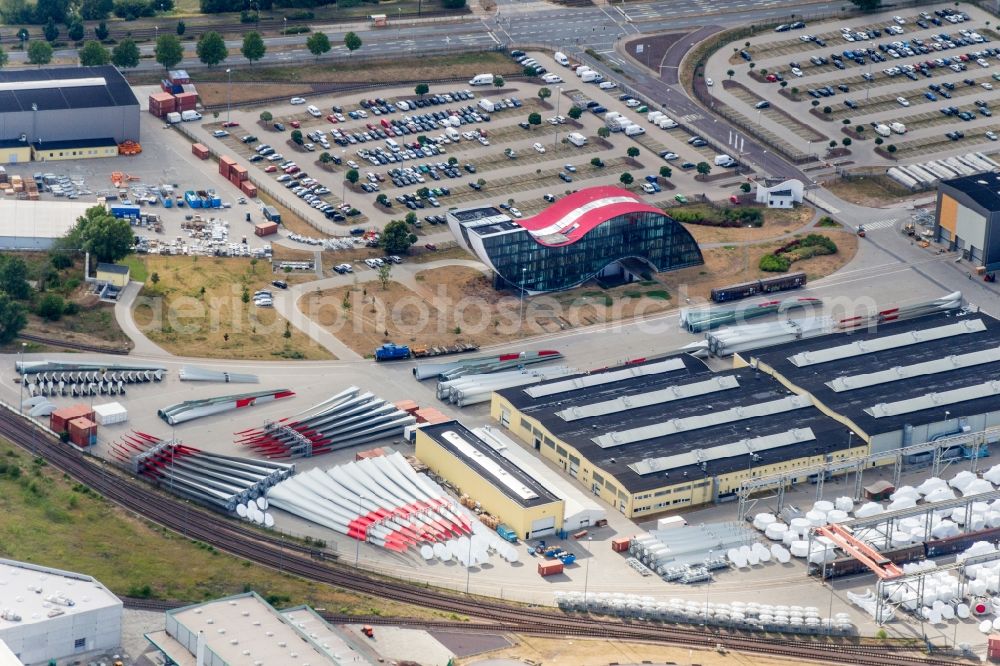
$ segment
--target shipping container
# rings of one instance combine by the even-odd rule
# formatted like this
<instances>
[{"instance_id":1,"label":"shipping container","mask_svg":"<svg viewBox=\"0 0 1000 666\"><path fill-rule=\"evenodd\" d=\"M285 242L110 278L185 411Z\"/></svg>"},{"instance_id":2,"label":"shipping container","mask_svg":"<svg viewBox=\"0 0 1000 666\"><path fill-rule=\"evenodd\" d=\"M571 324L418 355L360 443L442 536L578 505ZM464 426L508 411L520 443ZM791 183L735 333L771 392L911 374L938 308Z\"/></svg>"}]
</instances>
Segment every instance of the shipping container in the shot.
<instances>
[{"instance_id":1,"label":"shipping container","mask_svg":"<svg viewBox=\"0 0 1000 666\"><path fill-rule=\"evenodd\" d=\"M249 181L243 181L240 186L241 189L244 194L249 197L254 198L258 197L258 191L256 185L255 185Z\"/></svg>"},{"instance_id":2,"label":"shipping container","mask_svg":"<svg viewBox=\"0 0 1000 666\"><path fill-rule=\"evenodd\" d=\"M686 520L681 516L672 516L658 519L657 524L657 530L665 530L679 528L687 526Z\"/></svg>"},{"instance_id":3,"label":"shipping container","mask_svg":"<svg viewBox=\"0 0 1000 666\"><path fill-rule=\"evenodd\" d=\"M630 544L631 538L627 537L623 537L612 540L611 544L613 552L627 552Z\"/></svg>"},{"instance_id":4,"label":"shipping container","mask_svg":"<svg viewBox=\"0 0 1000 666\"><path fill-rule=\"evenodd\" d=\"M68 429L70 441L79 447L84 448L95 445L97 440L97 424L91 418L83 417L78 417L68 422Z\"/></svg>"},{"instance_id":5,"label":"shipping container","mask_svg":"<svg viewBox=\"0 0 1000 666\"><path fill-rule=\"evenodd\" d=\"M189 74L184 70L179 69L177 70L170 70L168 73L169 80L173 83L178 84L190 84L191 80Z\"/></svg>"},{"instance_id":6,"label":"shipping container","mask_svg":"<svg viewBox=\"0 0 1000 666\"><path fill-rule=\"evenodd\" d=\"M228 179L230 175L232 167L236 165L235 159L224 155L219 157L219 172L224 178Z\"/></svg>"},{"instance_id":7,"label":"shipping container","mask_svg":"<svg viewBox=\"0 0 1000 666\"><path fill-rule=\"evenodd\" d=\"M141 208L137 205L115 204L110 207L110 213L117 218L131 218L138 219L141 215Z\"/></svg>"},{"instance_id":8,"label":"shipping container","mask_svg":"<svg viewBox=\"0 0 1000 666\"><path fill-rule=\"evenodd\" d=\"M359 461L369 459L371 458L384 457L385 453L384 449L379 447L368 450L357 452L355 457L355 461Z\"/></svg>"},{"instance_id":9,"label":"shipping container","mask_svg":"<svg viewBox=\"0 0 1000 666\"><path fill-rule=\"evenodd\" d=\"M279 226L273 222L266 222L255 225L255 234L260 237L276 234Z\"/></svg>"},{"instance_id":10,"label":"shipping container","mask_svg":"<svg viewBox=\"0 0 1000 666\"><path fill-rule=\"evenodd\" d=\"M59 409L53 412L50 416L50 429L56 433L60 433L67 430L67 423L71 420L79 417L94 418L94 413L92 408L86 405L79 404L68 407Z\"/></svg>"},{"instance_id":11,"label":"shipping container","mask_svg":"<svg viewBox=\"0 0 1000 666\"><path fill-rule=\"evenodd\" d=\"M281 219L279 211L275 207L271 206L263 206L263 214L266 219L275 222L280 223Z\"/></svg>"},{"instance_id":12,"label":"shipping container","mask_svg":"<svg viewBox=\"0 0 1000 666\"><path fill-rule=\"evenodd\" d=\"M202 144L198 143L194 143L192 146L192 153L200 159L204 160L209 158L209 151L207 147Z\"/></svg>"},{"instance_id":13,"label":"shipping container","mask_svg":"<svg viewBox=\"0 0 1000 666\"><path fill-rule=\"evenodd\" d=\"M988 637L987 650L987 656L989 660L1000 660L1000 634L992 634Z\"/></svg>"},{"instance_id":14,"label":"shipping container","mask_svg":"<svg viewBox=\"0 0 1000 666\"><path fill-rule=\"evenodd\" d=\"M95 405L93 409L96 416L96 422L101 426L127 422L128 413L125 407L117 402Z\"/></svg>"},{"instance_id":15,"label":"shipping container","mask_svg":"<svg viewBox=\"0 0 1000 666\"><path fill-rule=\"evenodd\" d=\"M189 92L184 92L175 95L178 110L182 111L195 109L197 104L197 94Z\"/></svg>"},{"instance_id":16,"label":"shipping container","mask_svg":"<svg viewBox=\"0 0 1000 666\"><path fill-rule=\"evenodd\" d=\"M539 562L537 566L537 571L540 576L548 576L563 573L564 564L560 561L549 561L547 562Z\"/></svg>"},{"instance_id":17,"label":"shipping container","mask_svg":"<svg viewBox=\"0 0 1000 666\"><path fill-rule=\"evenodd\" d=\"M247 167L240 165L234 165L231 169L230 173L238 175L238 179L237 183L247 180L249 177L249 175Z\"/></svg>"}]
</instances>

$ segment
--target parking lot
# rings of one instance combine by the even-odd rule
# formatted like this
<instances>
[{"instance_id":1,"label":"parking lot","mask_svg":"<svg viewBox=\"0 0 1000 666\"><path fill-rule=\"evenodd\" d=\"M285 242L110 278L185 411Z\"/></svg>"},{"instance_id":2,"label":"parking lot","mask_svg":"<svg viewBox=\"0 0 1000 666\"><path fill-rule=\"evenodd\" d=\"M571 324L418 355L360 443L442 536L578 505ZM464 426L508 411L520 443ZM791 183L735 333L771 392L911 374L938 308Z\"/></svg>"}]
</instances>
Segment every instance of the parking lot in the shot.
<instances>
[{"instance_id":1,"label":"parking lot","mask_svg":"<svg viewBox=\"0 0 1000 666\"><path fill-rule=\"evenodd\" d=\"M971 151L996 152L993 142L1000 138L1000 119L993 117L993 111L1000 108L1000 36L990 28L990 16L974 6L937 6L905 10L898 9L851 20L831 21L771 31L722 49L711 57L704 75L712 81L711 94L763 134L777 136L795 150L822 157L831 140L843 150L847 138L851 161L860 165L884 164L892 160L911 161L931 155L943 156Z\"/></svg>"},{"instance_id":2,"label":"parking lot","mask_svg":"<svg viewBox=\"0 0 1000 666\"><path fill-rule=\"evenodd\" d=\"M634 178L633 190L653 194L669 188L690 197L703 193L718 200L733 194L733 182L705 184L694 179L698 162L712 163L716 152L705 145L689 145L690 135L679 128L663 129L648 120L644 100L632 100L615 87L582 82L570 66L559 65L547 54L531 53L531 57L561 81L505 81L502 86L452 85L417 96L412 88L384 88L362 94L321 96L265 107L232 110L231 117L238 126L224 127L225 115L186 129L219 153L230 155L251 168L252 179L264 192L277 191L283 203L307 220L317 230L316 237L345 234L348 227L378 228L413 211L418 216L414 231L432 241L450 238L433 223L449 207L489 203L535 210L577 188L603 184L620 184L619 177L627 170ZM632 137L616 130L605 140L597 132L605 124L604 111L618 112L643 128L646 132ZM568 116L574 105L587 110L576 121ZM566 140L572 132L587 139L579 146ZM292 142L291 131L302 132L302 145ZM352 169L359 179L354 185L344 180ZM537 92L545 86L552 95L542 101ZM671 168L669 179L659 177L662 165ZM258 119L264 110L273 115L267 124ZM625 154L631 146L641 150L633 159ZM539 113L538 125L528 123L532 113ZM654 189L645 176L657 181ZM601 166L591 164L599 155Z\"/></svg>"}]
</instances>

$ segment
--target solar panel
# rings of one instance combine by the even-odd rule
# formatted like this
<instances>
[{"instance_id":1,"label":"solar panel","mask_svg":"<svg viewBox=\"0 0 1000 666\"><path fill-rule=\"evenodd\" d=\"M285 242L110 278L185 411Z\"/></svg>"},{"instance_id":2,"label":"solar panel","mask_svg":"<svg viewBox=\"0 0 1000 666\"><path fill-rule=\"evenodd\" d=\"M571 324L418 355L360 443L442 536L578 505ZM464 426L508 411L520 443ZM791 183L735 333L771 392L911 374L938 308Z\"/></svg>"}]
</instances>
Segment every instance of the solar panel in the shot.
<instances>
[{"instance_id":1,"label":"solar panel","mask_svg":"<svg viewBox=\"0 0 1000 666\"><path fill-rule=\"evenodd\" d=\"M825 384L836 392L848 391L916 377L941 373L1000 361L1000 346L959 355L953 355L938 359L906 366L899 366L889 369L876 372L846 377L839 377Z\"/></svg>"},{"instance_id":2,"label":"solar panel","mask_svg":"<svg viewBox=\"0 0 1000 666\"><path fill-rule=\"evenodd\" d=\"M618 370L596 374L579 376L574 378L546 384L532 386L524 390L531 398L538 398L565 392L621 381L632 378L657 374L683 369L685 365L682 359L674 357L663 361L642 365L633 366Z\"/></svg>"},{"instance_id":3,"label":"solar panel","mask_svg":"<svg viewBox=\"0 0 1000 666\"><path fill-rule=\"evenodd\" d=\"M897 416L930 409L942 409L950 405L987 397L1000 395L1000 381L994 380L982 383L938 393L931 393L904 400L888 403L880 403L864 410L868 415L877 419L885 417Z\"/></svg>"},{"instance_id":4,"label":"solar panel","mask_svg":"<svg viewBox=\"0 0 1000 666\"><path fill-rule=\"evenodd\" d=\"M606 415L708 394L740 387L736 376L727 375L689 384L671 386L660 390L617 398L588 405L576 406L557 412L556 415L567 421L572 421Z\"/></svg>"},{"instance_id":5,"label":"solar panel","mask_svg":"<svg viewBox=\"0 0 1000 666\"><path fill-rule=\"evenodd\" d=\"M961 320L953 324L865 340L860 340L844 345L824 349L804 351L787 358L791 363L799 368L857 356L948 338L958 335L981 332L986 330L986 326L981 319Z\"/></svg>"},{"instance_id":6,"label":"solar panel","mask_svg":"<svg viewBox=\"0 0 1000 666\"><path fill-rule=\"evenodd\" d=\"M811 428L797 428L780 433L741 440L731 443L670 456L644 459L628 465L630 469L641 476L685 467L711 461L755 453L808 441L815 441L815 435Z\"/></svg>"},{"instance_id":7,"label":"solar panel","mask_svg":"<svg viewBox=\"0 0 1000 666\"><path fill-rule=\"evenodd\" d=\"M591 439L601 448L611 448L650 439L688 432L712 426L787 412L811 406L810 399L797 395L766 402L734 407L724 411L683 418L676 418L669 421L622 431L611 432Z\"/></svg>"},{"instance_id":8,"label":"solar panel","mask_svg":"<svg viewBox=\"0 0 1000 666\"><path fill-rule=\"evenodd\" d=\"M484 454L454 431L445 431L441 435L464 456L506 487L517 494L524 501L538 498L538 495L527 486L512 475L499 464Z\"/></svg>"}]
</instances>

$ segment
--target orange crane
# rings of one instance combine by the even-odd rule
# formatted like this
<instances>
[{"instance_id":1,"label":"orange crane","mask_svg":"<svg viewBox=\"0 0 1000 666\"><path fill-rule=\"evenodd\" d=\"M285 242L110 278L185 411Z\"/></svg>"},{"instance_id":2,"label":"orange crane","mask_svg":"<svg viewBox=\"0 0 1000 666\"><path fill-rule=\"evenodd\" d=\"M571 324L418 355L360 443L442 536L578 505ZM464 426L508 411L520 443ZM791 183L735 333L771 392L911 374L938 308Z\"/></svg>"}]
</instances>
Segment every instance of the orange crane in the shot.
<instances>
[{"instance_id":1,"label":"orange crane","mask_svg":"<svg viewBox=\"0 0 1000 666\"><path fill-rule=\"evenodd\" d=\"M815 529L816 534L830 539L836 546L855 559L866 565L877 577L883 580L893 579L903 575L902 569L875 549L856 538L853 534L839 524L829 524Z\"/></svg>"}]
</instances>

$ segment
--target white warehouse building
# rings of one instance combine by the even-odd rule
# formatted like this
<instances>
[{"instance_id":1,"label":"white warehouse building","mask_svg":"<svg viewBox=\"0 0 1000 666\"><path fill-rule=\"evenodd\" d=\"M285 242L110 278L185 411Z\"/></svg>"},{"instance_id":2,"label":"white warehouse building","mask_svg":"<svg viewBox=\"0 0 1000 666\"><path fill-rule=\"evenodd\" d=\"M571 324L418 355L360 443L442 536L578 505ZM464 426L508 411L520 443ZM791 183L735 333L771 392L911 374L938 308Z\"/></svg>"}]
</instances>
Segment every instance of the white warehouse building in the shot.
<instances>
[{"instance_id":1,"label":"white warehouse building","mask_svg":"<svg viewBox=\"0 0 1000 666\"><path fill-rule=\"evenodd\" d=\"M96 580L90 576L14 561L0 560L0 638L21 662L28 664L46 664L51 661L82 660L88 655L100 651L115 651L121 644L123 602Z\"/></svg>"}]
</instances>

